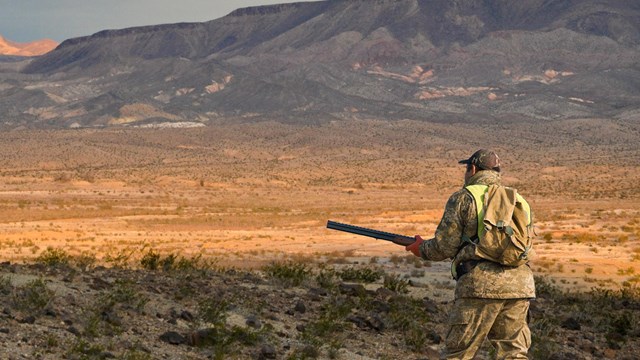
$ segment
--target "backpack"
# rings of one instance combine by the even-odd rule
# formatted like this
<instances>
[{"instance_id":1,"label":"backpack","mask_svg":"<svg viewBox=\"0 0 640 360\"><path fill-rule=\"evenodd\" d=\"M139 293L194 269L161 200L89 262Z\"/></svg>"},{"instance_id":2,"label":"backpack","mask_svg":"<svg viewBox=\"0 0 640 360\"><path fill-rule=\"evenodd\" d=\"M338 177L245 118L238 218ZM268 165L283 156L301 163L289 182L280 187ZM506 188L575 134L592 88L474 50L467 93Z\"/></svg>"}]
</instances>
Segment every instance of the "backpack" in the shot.
<instances>
[{"instance_id":1,"label":"backpack","mask_svg":"<svg viewBox=\"0 0 640 360\"><path fill-rule=\"evenodd\" d=\"M516 267L527 263L533 255L533 239L534 235L531 211L529 205L523 197L519 195L515 189L497 185L470 185L465 188L473 195L478 214L478 230L477 237L470 239L466 237L462 240L472 248L463 250L471 250L478 257L508 266Z\"/></svg>"}]
</instances>

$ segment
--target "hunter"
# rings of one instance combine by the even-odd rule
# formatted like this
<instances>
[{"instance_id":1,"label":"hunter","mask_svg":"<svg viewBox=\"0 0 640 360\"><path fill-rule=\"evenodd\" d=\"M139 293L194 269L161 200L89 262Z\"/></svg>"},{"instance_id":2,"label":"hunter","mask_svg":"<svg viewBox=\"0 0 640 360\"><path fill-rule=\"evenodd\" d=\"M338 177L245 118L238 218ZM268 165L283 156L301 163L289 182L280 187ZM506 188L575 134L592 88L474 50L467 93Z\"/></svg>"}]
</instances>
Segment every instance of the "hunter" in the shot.
<instances>
[{"instance_id":1,"label":"hunter","mask_svg":"<svg viewBox=\"0 0 640 360\"><path fill-rule=\"evenodd\" d=\"M531 335L527 321L530 300L535 298L535 287L533 274L528 264L517 266L507 266L480 257L472 251L462 251L469 240L478 235L478 223L482 224L482 214L478 210L475 197L469 190L469 185L500 185L500 159L496 153L490 150L480 149L469 158L458 162L467 166L464 176L465 187L451 195L446 204L444 213L433 238L425 241L419 235L415 236L416 241L405 249L425 260L436 261L452 259L452 273L456 279L455 300L449 315L449 329L445 339L444 359L472 359L479 350L486 337L495 348L496 359L527 359L528 350L531 344ZM533 218L529 211L529 220L531 227Z\"/></svg>"}]
</instances>

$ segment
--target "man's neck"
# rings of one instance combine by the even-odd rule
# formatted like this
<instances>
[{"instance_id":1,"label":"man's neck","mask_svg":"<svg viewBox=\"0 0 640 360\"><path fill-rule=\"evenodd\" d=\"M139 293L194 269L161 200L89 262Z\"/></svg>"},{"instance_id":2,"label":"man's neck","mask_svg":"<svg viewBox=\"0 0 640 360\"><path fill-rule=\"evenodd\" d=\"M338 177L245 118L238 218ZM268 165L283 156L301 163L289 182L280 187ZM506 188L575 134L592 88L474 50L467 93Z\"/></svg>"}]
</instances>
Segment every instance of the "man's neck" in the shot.
<instances>
[{"instance_id":1,"label":"man's neck","mask_svg":"<svg viewBox=\"0 0 640 360\"><path fill-rule=\"evenodd\" d=\"M500 173L492 170L483 170L479 171L471 177L466 181L465 186L472 185L487 185L500 184L501 180Z\"/></svg>"}]
</instances>

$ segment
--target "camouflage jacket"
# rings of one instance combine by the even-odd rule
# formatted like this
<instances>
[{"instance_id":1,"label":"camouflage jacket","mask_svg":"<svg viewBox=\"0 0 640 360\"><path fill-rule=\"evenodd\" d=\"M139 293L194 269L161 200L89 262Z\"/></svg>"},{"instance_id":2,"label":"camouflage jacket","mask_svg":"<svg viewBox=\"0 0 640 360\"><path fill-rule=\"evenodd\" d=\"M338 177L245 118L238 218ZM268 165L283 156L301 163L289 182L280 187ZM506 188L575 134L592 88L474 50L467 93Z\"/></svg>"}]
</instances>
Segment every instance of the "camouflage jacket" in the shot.
<instances>
[{"instance_id":1,"label":"camouflage jacket","mask_svg":"<svg viewBox=\"0 0 640 360\"><path fill-rule=\"evenodd\" d=\"M487 261L482 261L472 270L458 279L455 292L455 298L480 298L503 299L535 298L535 288L533 274L529 266L510 267ZM435 237L424 242L419 249L424 260L439 261L456 257L463 243L462 236L473 237L477 232L478 221L475 202L473 196L464 188L451 195L446 205L444 213L435 233ZM488 185L500 183L500 174L494 171L480 171L468 180L465 186L476 184ZM471 254L465 256L464 251L462 260L483 260Z\"/></svg>"}]
</instances>

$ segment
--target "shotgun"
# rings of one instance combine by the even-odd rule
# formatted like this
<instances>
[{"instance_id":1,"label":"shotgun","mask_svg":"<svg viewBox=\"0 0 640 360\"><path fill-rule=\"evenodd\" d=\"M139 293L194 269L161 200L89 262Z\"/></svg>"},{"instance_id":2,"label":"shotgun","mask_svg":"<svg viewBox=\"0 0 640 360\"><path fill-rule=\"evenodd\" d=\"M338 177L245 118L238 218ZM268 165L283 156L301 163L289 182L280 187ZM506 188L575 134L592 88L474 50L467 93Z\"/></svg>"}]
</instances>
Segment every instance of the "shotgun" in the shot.
<instances>
[{"instance_id":1,"label":"shotgun","mask_svg":"<svg viewBox=\"0 0 640 360\"><path fill-rule=\"evenodd\" d=\"M399 245L406 246L411 244L415 242L415 238L403 235L380 231L362 227L347 224L336 222L329 220L327 223L327 228L329 229L341 231L374 238L379 240L383 240L390 241L394 243Z\"/></svg>"}]
</instances>

